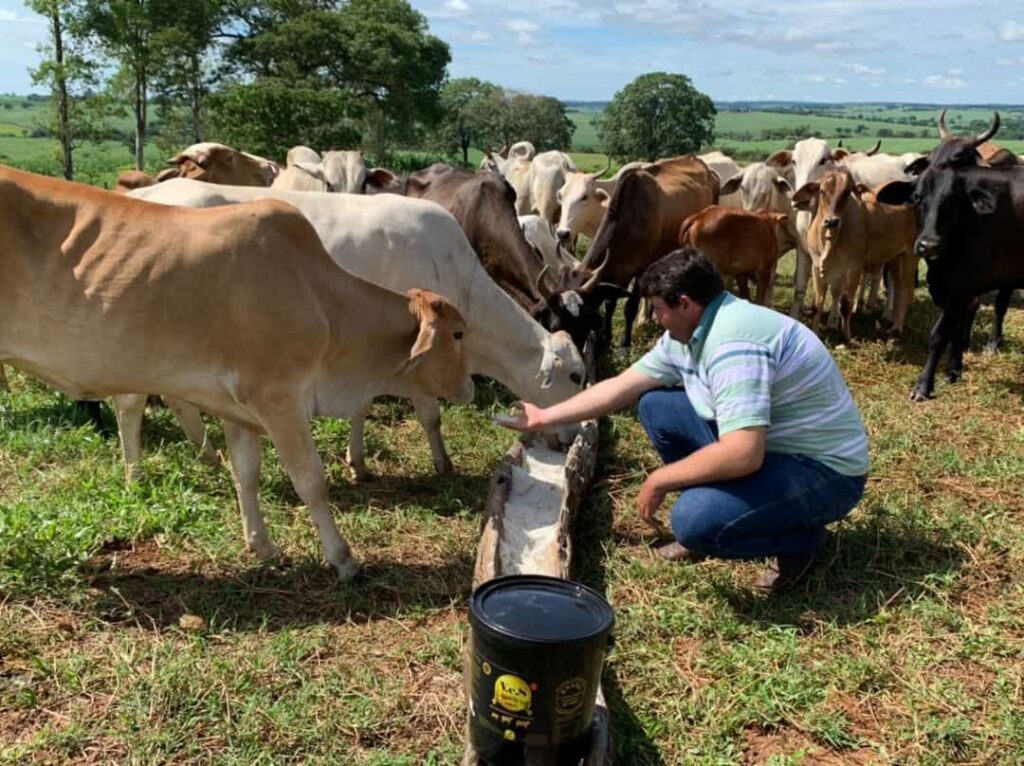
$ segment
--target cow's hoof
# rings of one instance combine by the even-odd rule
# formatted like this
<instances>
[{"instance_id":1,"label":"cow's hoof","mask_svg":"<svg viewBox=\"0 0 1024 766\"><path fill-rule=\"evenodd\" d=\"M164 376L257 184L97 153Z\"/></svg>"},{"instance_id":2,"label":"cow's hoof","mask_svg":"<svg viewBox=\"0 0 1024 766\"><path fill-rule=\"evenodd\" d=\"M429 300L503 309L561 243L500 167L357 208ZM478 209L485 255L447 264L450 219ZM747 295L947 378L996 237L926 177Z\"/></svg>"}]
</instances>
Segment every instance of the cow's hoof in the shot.
<instances>
[{"instance_id":1,"label":"cow's hoof","mask_svg":"<svg viewBox=\"0 0 1024 766\"><path fill-rule=\"evenodd\" d=\"M280 560L282 557L280 550L273 542L266 538L255 538L249 540L246 545L247 549L263 561L271 562Z\"/></svg>"},{"instance_id":2,"label":"cow's hoof","mask_svg":"<svg viewBox=\"0 0 1024 766\"><path fill-rule=\"evenodd\" d=\"M338 560L329 562L337 573L339 581L344 582L352 580L358 572L359 568L357 560L349 553L347 556L341 557Z\"/></svg>"},{"instance_id":3,"label":"cow's hoof","mask_svg":"<svg viewBox=\"0 0 1024 766\"><path fill-rule=\"evenodd\" d=\"M449 475L454 473L453 465L450 459L446 455L442 461L436 461L434 464L435 470L438 475Z\"/></svg>"},{"instance_id":4,"label":"cow's hoof","mask_svg":"<svg viewBox=\"0 0 1024 766\"><path fill-rule=\"evenodd\" d=\"M932 394L916 387L912 391L909 397L909 401L916 403L926 402L933 398Z\"/></svg>"},{"instance_id":5,"label":"cow's hoof","mask_svg":"<svg viewBox=\"0 0 1024 766\"><path fill-rule=\"evenodd\" d=\"M944 375L945 379L948 383L953 384L959 381L962 376L962 371L949 371Z\"/></svg>"},{"instance_id":6,"label":"cow's hoof","mask_svg":"<svg viewBox=\"0 0 1024 766\"><path fill-rule=\"evenodd\" d=\"M220 453L212 449L204 449L199 455L199 460L203 463L213 468L219 468L222 464L222 457Z\"/></svg>"},{"instance_id":7,"label":"cow's hoof","mask_svg":"<svg viewBox=\"0 0 1024 766\"><path fill-rule=\"evenodd\" d=\"M996 343L995 344L989 343L984 347L984 353L989 356L993 356L999 354L1000 350L1000 344Z\"/></svg>"}]
</instances>

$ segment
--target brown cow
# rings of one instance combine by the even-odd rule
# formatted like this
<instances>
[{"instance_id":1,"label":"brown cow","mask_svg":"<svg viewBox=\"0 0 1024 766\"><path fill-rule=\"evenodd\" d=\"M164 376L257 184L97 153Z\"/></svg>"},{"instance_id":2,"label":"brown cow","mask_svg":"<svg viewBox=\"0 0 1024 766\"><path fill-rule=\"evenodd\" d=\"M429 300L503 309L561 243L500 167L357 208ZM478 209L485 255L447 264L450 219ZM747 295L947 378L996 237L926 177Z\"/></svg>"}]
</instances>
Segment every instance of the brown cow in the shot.
<instances>
[{"instance_id":1,"label":"brown cow","mask_svg":"<svg viewBox=\"0 0 1024 766\"><path fill-rule=\"evenodd\" d=\"M270 186L280 170L277 164L267 159L239 151L219 143L206 142L192 145L168 160L168 164L177 166L177 176L215 183L233 185L260 186Z\"/></svg>"},{"instance_id":2,"label":"brown cow","mask_svg":"<svg viewBox=\"0 0 1024 766\"><path fill-rule=\"evenodd\" d=\"M584 283L586 288L579 288L586 302L595 308L603 300L606 306L602 339L609 342L616 297L595 290L599 282L623 290L649 265L677 247L679 228L687 217L719 201L719 178L695 155L685 155L629 169L620 176L601 224L578 270L563 274L561 287L565 288ZM632 329L639 303L639 295L635 290L629 297L625 309L625 328L622 343L623 348L631 345Z\"/></svg>"},{"instance_id":3,"label":"brown cow","mask_svg":"<svg viewBox=\"0 0 1024 766\"><path fill-rule=\"evenodd\" d=\"M713 205L685 219L680 229L678 241L679 246L691 245L699 250L712 261L725 279L736 278L739 295L748 301L750 296L747 280L752 274L757 280L755 303L766 305L775 274L776 263L787 247L782 244L785 240L784 232L780 231L789 217L785 214L768 211L755 212L718 205Z\"/></svg>"},{"instance_id":4,"label":"brown cow","mask_svg":"<svg viewBox=\"0 0 1024 766\"><path fill-rule=\"evenodd\" d=\"M892 334L901 335L906 313L912 299L918 256L913 252L917 231L916 216L911 206L879 204L873 191L856 183L849 169L839 168L825 174L820 181L806 184L793 195L794 208L814 213L808 231L808 248L812 259L815 284L815 329L819 326L827 289L834 298L828 326L833 327L840 323L844 337L849 340L851 336L850 324L854 300L864 271L891 262L893 281Z\"/></svg>"},{"instance_id":5,"label":"brown cow","mask_svg":"<svg viewBox=\"0 0 1024 766\"><path fill-rule=\"evenodd\" d=\"M316 415L347 416L385 382L397 395L472 400L473 385L461 346L465 325L455 308L435 294L414 289L404 296L358 278L334 264L309 221L289 204L271 200L203 210L160 206L80 184L0 168L0 330L0 360L26 370L78 398L95 399L144 391L181 398L223 419L248 548L266 558L277 554L257 505L262 431L269 436L316 527L327 559L344 578L357 570L347 542L340 536L329 509L325 475L307 420Z\"/></svg>"},{"instance_id":6,"label":"brown cow","mask_svg":"<svg viewBox=\"0 0 1024 766\"><path fill-rule=\"evenodd\" d=\"M490 170L477 173L452 167L442 162L409 175L404 188L406 196L430 200L442 206L457 219L488 275L549 332L567 331L581 349L591 325L583 311L583 300L575 290L555 290L555 276L545 266L542 254L527 241L514 210L515 194L508 181Z\"/></svg>"}]
</instances>

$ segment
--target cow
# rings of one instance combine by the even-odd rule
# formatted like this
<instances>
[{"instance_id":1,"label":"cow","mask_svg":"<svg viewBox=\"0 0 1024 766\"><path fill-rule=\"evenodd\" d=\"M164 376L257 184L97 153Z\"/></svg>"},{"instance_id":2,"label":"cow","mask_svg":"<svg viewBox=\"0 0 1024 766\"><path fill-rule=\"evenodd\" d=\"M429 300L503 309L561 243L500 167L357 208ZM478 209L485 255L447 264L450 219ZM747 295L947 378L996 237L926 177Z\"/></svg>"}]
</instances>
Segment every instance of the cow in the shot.
<instances>
[{"instance_id":1,"label":"cow","mask_svg":"<svg viewBox=\"0 0 1024 766\"><path fill-rule=\"evenodd\" d=\"M343 580L352 577L358 567L328 508L327 481L308 423L316 415L345 416L381 386L464 402L474 398L462 340L469 330L456 309L438 295L419 289L400 294L363 280L334 264L306 217L288 205L271 199L219 210L174 210L76 183L0 168L0 330L0 358L81 399L146 391L186 400L223 419L246 545L264 559L279 555L258 508L260 433L267 433L317 530L326 558Z\"/></svg>"},{"instance_id":2,"label":"cow","mask_svg":"<svg viewBox=\"0 0 1024 766\"><path fill-rule=\"evenodd\" d=\"M508 180L516 194L515 209L517 215L538 214L548 222L552 228L558 225L559 211L558 192L564 183L567 173L577 172L577 166L565 152L553 151L543 152L530 157L524 152L514 153L510 151L508 158L502 159L490 155L487 162L481 163L481 169L496 171Z\"/></svg>"},{"instance_id":3,"label":"cow","mask_svg":"<svg viewBox=\"0 0 1024 766\"><path fill-rule=\"evenodd\" d=\"M836 168L840 161L851 171L856 182L872 188L894 180L905 180L906 162L901 158L875 154L881 144L864 153L850 153L845 149L837 159L825 140L812 137L797 142L792 151L786 150L774 153L765 161L768 165L777 168L789 183L792 189L796 190L808 183L818 181L824 173ZM790 313L796 319L801 315L811 270L811 264L807 253L798 249L793 302ZM812 213L806 211L796 211L795 226L799 239L806 245Z\"/></svg>"},{"instance_id":4,"label":"cow","mask_svg":"<svg viewBox=\"0 0 1024 766\"><path fill-rule=\"evenodd\" d=\"M718 205L736 208L742 207L739 196L735 193L729 194L724 191L725 184L740 173L740 168L734 160L720 151L709 152L697 156L718 176L721 191Z\"/></svg>"},{"instance_id":5,"label":"cow","mask_svg":"<svg viewBox=\"0 0 1024 766\"><path fill-rule=\"evenodd\" d=\"M402 291L417 285L441 294L457 308L470 325L464 341L470 372L495 378L525 400L553 404L567 398L580 389L585 375L583 359L566 333L548 333L495 284L482 267L456 220L436 203L393 195L370 196L286 191L215 185L179 180L132 193L139 198L170 205L212 207L268 198L289 202L310 220L333 260L348 272L392 290ZM452 469L440 433L440 412L435 399L413 399L417 415L429 438L435 468L442 473ZM390 392L384 387L368 394L364 405L352 415L347 460L357 478L367 477L363 443L363 427L371 396ZM562 441L571 439L571 431L562 431Z\"/></svg>"},{"instance_id":6,"label":"cow","mask_svg":"<svg viewBox=\"0 0 1024 766\"><path fill-rule=\"evenodd\" d=\"M607 305L601 342L610 341L612 319L617 298L625 295L630 282L653 262L676 248L680 226L685 218L718 201L719 189L717 176L695 155L684 155L647 164L628 170L621 175L600 226L577 272L564 275L559 287L565 289L584 281L586 289L578 288L586 303L596 308L602 301ZM632 326L637 314L639 294L633 290L625 307L625 327L621 346L628 349L632 340Z\"/></svg>"},{"instance_id":7,"label":"cow","mask_svg":"<svg viewBox=\"0 0 1024 766\"><path fill-rule=\"evenodd\" d=\"M608 167L595 173L567 172L562 186L557 193L556 200L560 207L560 216L555 235L565 246L574 241L581 233L592 240L599 227L613 192L622 174L629 169L643 166L640 162L629 163L621 167L611 179L601 180L610 167L610 161Z\"/></svg>"},{"instance_id":8,"label":"cow","mask_svg":"<svg viewBox=\"0 0 1024 766\"><path fill-rule=\"evenodd\" d=\"M878 192L880 201L895 203L909 202L916 207L918 226L915 250L928 264L927 281L932 299L941 312L930 334L928 359L909 397L917 403L932 398L938 361L948 345L950 349L947 378L952 384L962 376L963 354L978 296L990 290L1007 290L1024 286L1024 167L994 168L982 166L978 147L996 135L1001 120L996 112L991 125L978 136L954 137L945 129L943 112L939 120L941 142L930 154L907 169L917 177L914 182L892 182Z\"/></svg>"},{"instance_id":9,"label":"cow","mask_svg":"<svg viewBox=\"0 0 1024 766\"><path fill-rule=\"evenodd\" d=\"M736 278L739 295L749 301L748 277L753 274L757 280L755 302L765 306L775 273L776 262L782 253L784 237L779 230L787 220L786 214L767 211L753 212L720 205L713 205L688 217L680 227L678 241L679 246L690 245L698 249L712 261L725 279Z\"/></svg>"},{"instance_id":10,"label":"cow","mask_svg":"<svg viewBox=\"0 0 1024 766\"><path fill-rule=\"evenodd\" d=\"M871 190L855 181L852 173L844 166L826 173L819 182L808 182L793 195L794 208L812 213L807 242L814 268L815 292L815 328L817 330L828 290L832 293L833 303L829 327L840 326L845 340L851 340L851 314L859 286L865 272L875 270L890 261L892 265L893 287L892 334L898 337L902 332L904 319L912 299L917 262L913 247L917 231L914 213L909 207L880 204Z\"/></svg>"},{"instance_id":11,"label":"cow","mask_svg":"<svg viewBox=\"0 0 1024 766\"><path fill-rule=\"evenodd\" d=\"M258 156L239 151L219 143L206 142L192 145L168 160L168 164L176 168L178 177L224 184L259 186L270 186L280 169L276 163Z\"/></svg>"},{"instance_id":12,"label":"cow","mask_svg":"<svg viewBox=\"0 0 1024 766\"><path fill-rule=\"evenodd\" d=\"M406 195L436 202L453 214L459 222L488 274L544 327L553 332L561 330L567 331L581 349L594 322L577 291L572 288L556 289L555 274L545 270L543 258L526 239L515 215L513 191L505 179L492 172L474 173L440 163L409 175L405 190Z\"/></svg>"},{"instance_id":13,"label":"cow","mask_svg":"<svg viewBox=\"0 0 1024 766\"><path fill-rule=\"evenodd\" d=\"M538 251L545 266L557 273L564 267L575 268L579 267L579 261L565 249L555 237L546 221L537 214L527 216L518 216L518 222L528 243Z\"/></svg>"}]
</instances>

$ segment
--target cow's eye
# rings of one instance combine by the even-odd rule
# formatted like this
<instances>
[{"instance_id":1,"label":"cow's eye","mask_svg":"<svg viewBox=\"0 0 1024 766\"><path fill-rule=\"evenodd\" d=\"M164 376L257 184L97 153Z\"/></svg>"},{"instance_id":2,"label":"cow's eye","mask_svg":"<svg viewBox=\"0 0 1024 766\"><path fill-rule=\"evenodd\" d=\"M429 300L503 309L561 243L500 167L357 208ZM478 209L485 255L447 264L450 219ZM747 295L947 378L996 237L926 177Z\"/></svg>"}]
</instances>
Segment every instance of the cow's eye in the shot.
<instances>
[{"instance_id":1,"label":"cow's eye","mask_svg":"<svg viewBox=\"0 0 1024 766\"><path fill-rule=\"evenodd\" d=\"M572 372L569 377L572 382L577 385L581 384L582 379L579 373Z\"/></svg>"},{"instance_id":2,"label":"cow's eye","mask_svg":"<svg viewBox=\"0 0 1024 766\"><path fill-rule=\"evenodd\" d=\"M580 197L580 201L586 201L587 199L587 195L585 194Z\"/></svg>"},{"instance_id":3,"label":"cow's eye","mask_svg":"<svg viewBox=\"0 0 1024 766\"><path fill-rule=\"evenodd\" d=\"M819 161L819 165L825 165L829 160L829 158L825 157L824 157Z\"/></svg>"},{"instance_id":4,"label":"cow's eye","mask_svg":"<svg viewBox=\"0 0 1024 766\"><path fill-rule=\"evenodd\" d=\"M463 331L459 331L454 333L454 338L457 340L462 340L464 335Z\"/></svg>"}]
</instances>

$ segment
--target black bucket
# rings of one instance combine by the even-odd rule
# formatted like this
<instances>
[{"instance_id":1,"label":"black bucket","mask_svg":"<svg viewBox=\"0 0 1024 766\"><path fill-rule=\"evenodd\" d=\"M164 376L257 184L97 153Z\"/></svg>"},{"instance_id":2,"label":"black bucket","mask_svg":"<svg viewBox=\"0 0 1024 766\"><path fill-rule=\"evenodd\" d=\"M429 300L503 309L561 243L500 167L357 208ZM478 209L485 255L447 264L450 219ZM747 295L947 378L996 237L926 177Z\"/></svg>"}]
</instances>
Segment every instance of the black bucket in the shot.
<instances>
[{"instance_id":1,"label":"black bucket","mask_svg":"<svg viewBox=\"0 0 1024 766\"><path fill-rule=\"evenodd\" d=\"M473 592L470 602L471 644L470 697L470 739L481 761L490 766L513 766L529 762L573 766L582 762L589 750L592 718L604 657L611 643L614 612L602 595L579 583L541 575L511 575L487 581Z\"/></svg>"}]
</instances>

